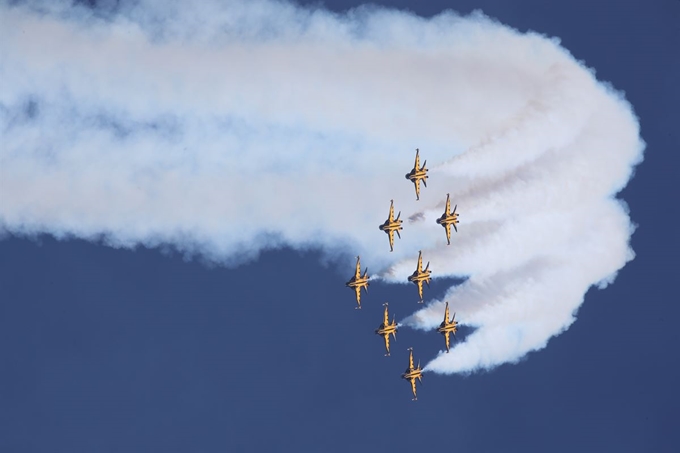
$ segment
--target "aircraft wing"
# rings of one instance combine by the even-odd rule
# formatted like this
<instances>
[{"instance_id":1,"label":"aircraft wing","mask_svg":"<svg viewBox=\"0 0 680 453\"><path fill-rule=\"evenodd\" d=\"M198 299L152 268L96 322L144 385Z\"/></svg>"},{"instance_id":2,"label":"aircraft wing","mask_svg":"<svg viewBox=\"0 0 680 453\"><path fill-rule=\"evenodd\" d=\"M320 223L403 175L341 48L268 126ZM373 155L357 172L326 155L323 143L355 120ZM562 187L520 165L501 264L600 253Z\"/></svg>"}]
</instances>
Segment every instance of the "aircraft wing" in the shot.
<instances>
[{"instance_id":1,"label":"aircraft wing","mask_svg":"<svg viewBox=\"0 0 680 453\"><path fill-rule=\"evenodd\" d=\"M413 353L411 349L410 353L409 362L409 369L412 370L414 369Z\"/></svg>"},{"instance_id":2,"label":"aircraft wing","mask_svg":"<svg viewBox=\"0 0 680 453\"><path fill-rule=\"evenodd\" d=\"M355 273L355 278L356 280L360 279L361 275L360 274L361 267L360 263L360 259L358 256L357 259Z\"/></svg>"},{"instance_id":3,"label":"aircraft wing","mask_svg":"<svg viewBox=\"0 0 680 453\"><path fill-rule=\"evenodd\" d=\"M450 333L449 331L445 331L444 335L445 337L446 347L447 353L450 349Z\"/></svg>"},{"instance_id":4,"label":"aircraft wing","mask_svg":"<svg viewBox=\"0 0 680 453\"><path fill-rule=\"evenodd\" d=\"M444 322L447 323L449 322L449 306L447 301L445 311Z\"/></svg>"},{"instance_id":5,"label":"aircraft wing","mask_svg":"<svg viewBox=\"0 0 680 453\"><path fill-rule=\"evenodd\" d=\"M447 217L450 213L450 197L448 193L447 196L445 211L445 215L447 215Z\"/></svg>"},{"instance_id":6,"label":"aircraft wing","mask_svg":"<svg viewBox=\"0 0 680 453\"><path fill-rule=\"evenodd\" d=\"M451 224L448 224L448 223L444 225L447 239L447 243L450 244L451 228Z\"/></svg>"},{"instance_id":7,"label":"aircraft wing","mask_svg":"<svg viewBox=\"0 0 680 453\"><path fill-rule=\"evenodd\" d=\"M415 190L417 197L418 201L419 199L420 188L419 184L420 180L417 179L413 181L415 186Z\"/></svg>"},{"instance_id":8,"label":"aircraft wing","mask_svg":"<svg viewBox=\"0 0 680 453\"><path fill-rule=\"evenodd\" d=\"M390 352L390 345L389 334L387 333L386 332L383 336L384 338L386 353L389 354Z\"/></svg>"},{"instance_id":9,"label":"aircraft wing","mask_svg":"<svg viewBox=\"0 0 680 453\"><path fill-rule=\"evenodd\" d=\"M388 307L386 304L384 312L384 317L383 324L386 328L389 324L388 315Z\"/></svg>"},{"instance_id":10,"label":"aircraft wing","mask_svg":"<svg viewBox=\"0 0 680 453\"><path fill-rule=\"evenodd\" d=\"M359 286L355 286L354 289L355 289L356 299L358 305L360 308L361 300L361 289Z\"/></svg>"},{"instance_id":11,"label":"aircraft wing","mask_svg":"<svg viewBox=\"0 0 680 453\"><path fill-rule=\"evenodd\" d=\"M418 171L420 167L419 150L417 149L414 166L414 170L417 171Z\"/></svg>"},{"instance_id":12,"label":"aircraft wing","mask_svg":"<svg viewBox=\"0 0 680 453\"><path fill-rule=\"evenodd\" d=\"M388 236L391 250L393 250L394 236L394 232L393 230L389 230L388 232Z\"/></svg>"},{"instance_id":13,"label":"aircraft wing","mask_svg":"<svg viewBox=\"0 0 680 453\"><path fill-rule=\"evenodd\" d=\"M421 302L423 299L423 289L422 280L418 280L417 284L418 288L419 295Z\"/></svg>"},{"instance_id":14,"label":"aircraft wing","mask_svg":"<svg viewBox=\"0 0 680 453\"><path fill-rule=\"evenodd\" d=\"M419 273L422 272L422 252L419 252L419 256L417 264L417 270Z\"/></svg>"},{"instance_id":15,"label":"aircraft wing","mask_svg":"<svg viewBox=\"0 0 680 453\"><path fill-rule=\"evenodd\" d=\"M410 379L412 390L415 399L416 398L417 400L416 387L416 378L412 378Z\"/></svg>"},{"instance_id":16,"label":"aircraft wing","mask_svg":"<svg viewBox=\"0 0 680 453\"><path fill-rule=\"evenodd\" d=\"M390 222L390 223L394 221L394 214L393 201L391 201L391 203L388 218L388 222Z\"/></svg>"}]
</instances>

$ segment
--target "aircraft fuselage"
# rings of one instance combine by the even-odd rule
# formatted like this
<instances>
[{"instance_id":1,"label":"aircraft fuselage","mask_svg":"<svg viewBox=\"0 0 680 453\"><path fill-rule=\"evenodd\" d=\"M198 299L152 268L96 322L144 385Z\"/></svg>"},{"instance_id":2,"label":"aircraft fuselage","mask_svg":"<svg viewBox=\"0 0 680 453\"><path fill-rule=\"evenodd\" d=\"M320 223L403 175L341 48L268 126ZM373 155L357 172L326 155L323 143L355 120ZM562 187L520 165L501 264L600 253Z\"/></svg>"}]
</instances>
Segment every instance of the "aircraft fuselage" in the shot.
<instances>
[{"instance_id":1,"label":"aircraft fuselage","mask_svg":"<svg viewBox=\"0 0 680 453\"><path fill-rule=\"evenodd\" d=\"M362 287L367 286L368 282L368 278L363 278L357 279L353 279L346 283L346 286L351 288L358 287Z\"/></svg>"},{"instance_id":2,"label":"aircraft fuselage","mask_svg":"<svg viewBox=\"0 0 680 453\"><path fill-rule=\"evenodd\" d=\"M441 225L454 224L458 223L458 214L455 214L451 215L443 215L436 220L437 223Z\"/></svg>"},{"instance_id":3,"label":"aircraft fuselage","mask_svg":"<svg viewBox=\"0 0 680 453\"><path fill-rule=\"evenodd\" d=\"M392 222L386 222L379 226L379 229L386 232L399 230L401 227L401 221L396 221Z\"/></svg>"},{"instance_id":4,"label":"aircraft fuselage","mask_svg":"<svg viewBox=\"0 0 680 453\"><path fill-rule=\"evenodd\" d=\"M427 175L426 170L418 170L416 171L412 170L412 171L405 175L407 180L408 179L415 182L415 181L420 180L427 178Z\"/></svg>"},{"instance_id":5,"label":"aircraft fuselage","mask_svg":"<svg viewBox=\"0 0 680 453\"><path fill-rule=\"evenodd\" d=\"M420 273L419 274L416 270L412 275L408 277L408 281L416 283L420 281L426 281L424 282L430 281L431 270L427 270Z\"/></svg>"},{"instance_id":6,"label":"aircraft fuselage","mask_svg":"<svg viewBox=\"0 0 680 453\"><path fill-rule=\"evenodd\" d=\"M455 333L457 330L457 323L455 322L453 323L445 325L444 323L440 323L440 327L437 328L437 332L444 334L447 332L451 332Z\"/></svg>"},{"instance_id":7,"label":"aircraft fuselage","mask_svg":"<svg viewBox=\"0 0 680 453\"><path fill-rule=\"evenodd\" d=\"M382 323L378 329L376 329L375 333L379 335L391 334L397 331L397 324L391 325L386 326Z\"/></svg>"},{"instance_id":8,"label":"aircraft fuselage","mask_svg":"<svg viewBox=\"0 0 680 453\"><path fill-rule=\"evenodd\" d=\"M407 369L404 374L402 374L401 378L408 380L417 379L421 377L422 375L422 370L418 369L414 369L414 370Z\"/></svg>"}]
</instances>

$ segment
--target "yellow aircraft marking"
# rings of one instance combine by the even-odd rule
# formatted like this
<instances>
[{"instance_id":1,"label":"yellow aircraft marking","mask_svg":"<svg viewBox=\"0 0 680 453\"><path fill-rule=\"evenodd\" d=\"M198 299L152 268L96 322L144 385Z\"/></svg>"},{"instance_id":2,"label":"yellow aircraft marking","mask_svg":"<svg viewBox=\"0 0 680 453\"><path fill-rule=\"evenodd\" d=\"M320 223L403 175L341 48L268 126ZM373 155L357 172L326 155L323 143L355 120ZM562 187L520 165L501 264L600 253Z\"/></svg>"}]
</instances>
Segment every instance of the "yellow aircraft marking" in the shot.
<instances>
[{"instance_id":1,"label":"yellow aircraft marking","mask_svg":"<svg viewBox=\"0 0 680 453\"><path fill-rule=\"evenodd\" d=\"M447 199L444 214L435 221L439 224L442 225L445 229L447 240L447 244L450 245L451 227L452 225L454 228L457 232L458 216L459 214L455 212L457 207L458 206L454 207L453 213L451 213L450 208L450 194L447 194Z\"/></svg>"},{"instance_id":2,"label":"yellow aircraft marking","mask_svg":"<svg viewBox=\"0 0 680 453\"><path fill-rule=\"evenodd\" d=\"M412 348L409 348L410 353L409 358L409 367L403 375L402 373L402 378L410 381L414 397L413 400L417 400L416 385L415 379L417 379L422 382L422 371L419 364L417 368L414 365L413 356L413 352Z\"/></svg>"},{"instance_id":3,"label":"yellow aircraft marking","mask_svg":"<svg viewBox=\"0 0 680 453\"><path fill-rule=\"evenodd\" d=\"M346 281L346 286L354 289L357 303L357 309L361 309L361 287L367 292L368 282L369 277L366 270L363 276L361 276L361 269L360 258L361 257L357 256L357 260L354 277L352 277L347 283Z\"/></svg>"},{"instance_id":4,"label":"yellow aircraft marking","mask_svg":"<svg viewBox=\"0 0 680 453\"><path fill-rule=\"evenodd\" d=\"M420 166L419 151L417 148L416 153L414 167L410 172L405 175L407 179L414 183L417 199L419 201L420 189L420 185L419 185L421 181L426 186L427 173L428 169L426 169L426 161L421 168Z\"/></svg>"},{"instance_id":5,"label":"yellow aircraft marking","mask_svg":"<svg viewBox=\"0 0 680 453\"><path fill-rule=\"evenodd\" d=\"M394 234L395 230L400 237L399 231L403 229L401 225L404 221L399 219L400 213L398 214L396 220L394 217L394 211L393 200L391 200L390 208L387 220L383 224L379 225L379 229L387 233L390 245L390 251L393 251L394 241Z\"/></svg>"},{"instance_id":6,"label":"yellow aircraft marking","mask_svg":"<svg viewBox=\"0 0 680 453\"><path fill-rule=\"evenodd\" d=\"M418 287L418 291L421 303L422 303L423 299L423 288L422 284L424 282L429 284L430 278L431 270L429 270L429 263L428 264L428 269L424 270L422 268L422 252L423 251L419 252L419 256L416 269L412 275L408 277L408 281L413 282Z\"/></svg>"},{"instance_id":7,"label":"yellow aircraft marking","mask_svg":"<svg viewBox=\"0 0 680 453\"><path fill-rule=\"evenodd\" d=\"M453 316L449 321L449 305L447 301L445 310L444 319L440 325L436 330L443 335L444 335L445 339L446 347L448 353L450 350L450 334L453 333L455 337L455 334L457 331L457 321L455 321L455 312Z\"/></svg>"},{"instance_id":8,"label":"yellow aircraft marking","mask_svg":"<svg viewBox=\"0 0 680 453\"><path fill-rule=\"evenodd\" d=\"M391 333L396 341L396 335L397 327L396 320L393 320L391 324L389 321L388 305L386 302L384 305L385 307L383 319L383 322L375 332L377 334L383 336L385 345L386 352L386 356L390 356L390 341L389 337Z\"/></svg>"}]
</instances>

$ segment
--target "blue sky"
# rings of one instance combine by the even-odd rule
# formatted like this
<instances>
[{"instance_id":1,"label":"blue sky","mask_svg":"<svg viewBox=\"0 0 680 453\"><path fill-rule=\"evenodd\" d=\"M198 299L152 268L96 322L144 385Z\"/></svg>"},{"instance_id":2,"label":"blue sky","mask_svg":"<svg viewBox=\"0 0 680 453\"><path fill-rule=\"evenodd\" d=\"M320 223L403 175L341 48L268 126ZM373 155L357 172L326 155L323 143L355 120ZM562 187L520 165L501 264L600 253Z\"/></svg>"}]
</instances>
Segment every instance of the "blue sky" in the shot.
<instances>
[{"instance_id":1,"label":"blue sky","mask_svg":"<svg viewBox=\"0 0 680 453\"><path fill-rule=\"evenodd\" d=\"M406 365L406 348L412 345L425 363L434 358L443 341L435 332L401 328L391 358L383 357L381 339L374 335L385 299L399 320L415 311L414 287L373 282L362 311L354 310L351 292L343 285L352 273L346 261L358 251L321 252L311 247L267 251L239 265L207 262L200 252L189 258L171 246L116 248L101 242L39 234L27 237L8 231L0 242L0 359L0 449L15 452L62 451L326 451L457 448L462 451L567 451L586 447L598 451L672 451L678 440L674 425L680 375L674 322L680 310L674 304L674 259L678 249L674 231L673 195L677 192L674 151L680 143L677 106L680 92L673 82L680 77L680 61L673 57L680 42L680 2L669 1L645 2L520 2L429 2L425 8L413 2L377 2L428 17L450 7L464 14L476 9L522 32L530 30L561 38L561 45L625 95L639 118L646 157L620 195L628 204L632 221L639 226L630 240L637 257L621 269L615 282L603 290L590 289L570 329L518 362L470 375L425 374L417 403L411 402L408 385L398 377ZM426 295L441 299L456 279L436 279ZM360 3L324 2L330 10L342 12ZM374 235L368 239L386 247L386 238ZM5 192L0 197L10 201L16 194ZM463 338L474 329L462 328Z\"/></svg>"}]
</instances>

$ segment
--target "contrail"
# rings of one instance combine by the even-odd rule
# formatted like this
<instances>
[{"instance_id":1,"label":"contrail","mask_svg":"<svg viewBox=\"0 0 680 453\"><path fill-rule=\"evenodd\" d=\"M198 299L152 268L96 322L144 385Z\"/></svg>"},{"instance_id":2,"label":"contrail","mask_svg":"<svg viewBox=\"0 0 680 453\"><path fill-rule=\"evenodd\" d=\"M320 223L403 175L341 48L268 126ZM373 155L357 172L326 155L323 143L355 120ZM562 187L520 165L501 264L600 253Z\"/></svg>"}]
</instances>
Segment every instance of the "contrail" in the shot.
<instances>
[{"instance_id":1,"label":"contrail","mask_svg":"<svg viewBox=\"0 0 680 453\"><path fill-rule=\"evenodd\" d=\"M0 129L0 231L29 236L40 233L104 241L115 248L166 244L226 265L235 265L275 247L317 248L332 256L343 256L350 269L354 254L387 281L406 283L420 249L436 275L468 279L400 323L427 330L441 322L444 300L448 300L459 321L477 329L447 354L438 355L425 369L444 373L467 372L516 361L570 326L589 286L605 286L634 255L628 243L633 229L625 204L614 197L628 182L645 149L630 103L553 40L534 33L520 33L478 13L463 18L449 11L429 19L377 7L362 7L343 14L266 0L249 2L205 1L186 10L183 2L146 0L90 9L63 1L0 5ZM390 254L386 236L376 227L386 218L390 198L405 219L403 235ZM416 147L432 171L417 203L412 185L402 177L411 167ZM462 220L449 247L437 219L449 192Z\"/></svg>"}]
</instances>

